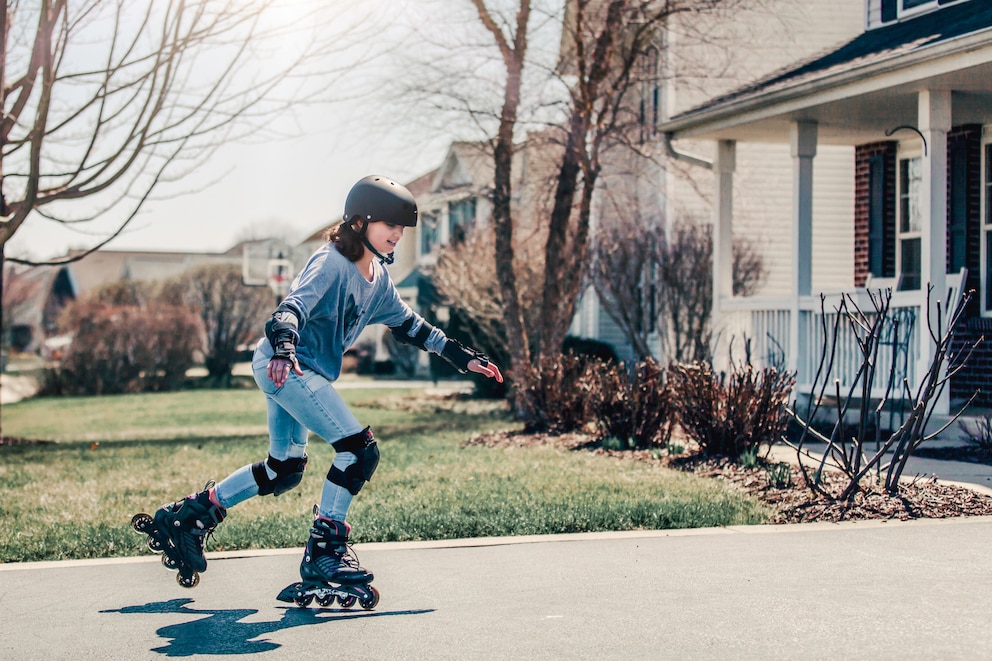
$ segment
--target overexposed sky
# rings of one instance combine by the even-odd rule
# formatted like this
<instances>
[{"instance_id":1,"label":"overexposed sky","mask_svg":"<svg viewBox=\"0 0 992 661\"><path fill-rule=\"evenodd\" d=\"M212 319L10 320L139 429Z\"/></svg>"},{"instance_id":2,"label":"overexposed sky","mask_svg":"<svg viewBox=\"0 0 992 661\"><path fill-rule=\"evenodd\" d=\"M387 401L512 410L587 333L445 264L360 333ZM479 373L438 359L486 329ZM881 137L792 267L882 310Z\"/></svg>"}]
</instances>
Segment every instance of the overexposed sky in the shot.
<instances>
[{"instance_id":1,"label":"overexposed sky","mask_svg":"<svg viewBox=\"0 0 992 661\"><path fill-rule=\"evenodd\" d=\"M472 8L466 0L449 0L431 3L406 0L336 0L334 7L344 11L341 27L358 15L361 28L327 35L328 40L357 41L356 47L341 51L333 67L347 72L336 76L335 101L301 107L264 135L225 145L192 174L178 181L160 184L122 235L107 245L107 249L224 251L241 239L273 235L298 240L340 217L347 191L354 182L368 174L381 174L406 182L437 166L451 140L460 136L433 129L404 115L404 105L388 82L396 73L414 32L448 17L437 14L447 5ZM91 246L109 234L111 224L83 223L76 232L36 215L29 218L6 246L6 255L42 259L63 255L70 249Z\"/></svg>"}]
</instances>

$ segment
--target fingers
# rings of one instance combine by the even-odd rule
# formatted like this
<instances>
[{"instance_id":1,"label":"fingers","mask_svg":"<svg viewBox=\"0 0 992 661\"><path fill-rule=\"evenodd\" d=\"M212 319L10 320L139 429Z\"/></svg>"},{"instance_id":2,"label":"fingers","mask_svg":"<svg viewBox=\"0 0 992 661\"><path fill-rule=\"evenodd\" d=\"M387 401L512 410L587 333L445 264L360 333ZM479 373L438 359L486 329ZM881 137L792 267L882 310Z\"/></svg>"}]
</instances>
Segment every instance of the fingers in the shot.
<instances>
[{"instance_id":1,"label":"fingers","mask_svg":"<svg viewBox=\"0 0 992 661\"><path fill-rule=\"evenodd\" d=\"M484 365L477 359L473 359L468 366L469 370L486 376L494 379L499 383L503 383L503 377L499 369L494 363L490 362Z\"/></svg>"},{"instance_id":2,"label":"fingers","mask_svg":"<svg viewBox=\"0 0 992 661\"><path fill-rule=\"evenodd\" d=\"M271 382L278 387L282 387L288 378L290 370L294 372L299 376L304 375L297 360L290 361L283 358L272 358L267 365L267 375Z\"/></svg>"}]
</instances>

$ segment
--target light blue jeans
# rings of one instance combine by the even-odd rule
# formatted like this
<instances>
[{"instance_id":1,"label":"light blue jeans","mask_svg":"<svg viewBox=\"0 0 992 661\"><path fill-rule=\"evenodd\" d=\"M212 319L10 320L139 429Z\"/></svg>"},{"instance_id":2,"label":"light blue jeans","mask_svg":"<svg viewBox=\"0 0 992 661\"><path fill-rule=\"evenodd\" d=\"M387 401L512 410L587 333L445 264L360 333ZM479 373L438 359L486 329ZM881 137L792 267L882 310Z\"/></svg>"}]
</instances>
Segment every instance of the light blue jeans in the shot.
<instances>
[{"instance_id":1,"label":"light blue jeans","mask_svg":"<svg viewBox=\"0 0 992 661\"><path fill-rule=\"evenodd\" d=\"M304 457L310 430L330 443L362 431L365 427L359 423L330 382L319 374L302 366L302 377L292 371L282 388L277 388L268 377L266 371L272 352L264 337L256 347L252 363L254 379L266 397L268 430L270 439L269 454L279 460ZM237 470L217 485L216 494L219 503L227 509L258 494L258 486L252 474L251 464ZM344 521L352 499L351 493L346 489L325 479L319 510L321 515L335 520ZM342 452L335 457L334 465L343 470L358 460L354 453Z\"/></svg>"}]
</instances>

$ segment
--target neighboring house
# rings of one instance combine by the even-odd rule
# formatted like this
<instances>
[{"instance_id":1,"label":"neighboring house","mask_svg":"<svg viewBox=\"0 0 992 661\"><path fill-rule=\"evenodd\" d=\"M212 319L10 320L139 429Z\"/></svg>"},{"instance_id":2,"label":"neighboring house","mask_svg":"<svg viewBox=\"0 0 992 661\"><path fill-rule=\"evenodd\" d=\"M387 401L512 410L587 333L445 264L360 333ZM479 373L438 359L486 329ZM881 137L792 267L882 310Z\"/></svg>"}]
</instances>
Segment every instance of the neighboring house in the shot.
<instances>
[{"instance_id":1,"label":"neighboring house","mask_svg":"<svg viewBox=\"0 0 992 661\"><path fill-rule=\"evenodd\" d=\"M36 266L20 275L33 290L27 303L15 306L4 326L9 327L12 346L18 350L36 352L42 350L46 340L56 337L59 312L70 302L81 298L91 291L103 285L120 280L156 281L172 278L192 268L207 264L230 264L243 267L247 281L249 247L272 242L253 242L249 244L239 244L222 253L162 252L147 250L98 250L77 261L59 266ZM268 284L267 280L250 284Z\"/></svg>"},{"instance_id":2,"label":"neighboring house","mask_svg":"<svg viewBox=\"0 0 992 661\"><path fill-rule=\"evenodd\" d=\"M8 267L4 276L4 330L10 349L16 352L38 353L42 350L45 340L57 333L58 316L65 304L75 297L72 283L65 269L33 267L25 269Z\"/></svg>"},{"instance_id":3,"label":"neighboring house","mask_svg":"<svg viewBox=\"0 0 992 661\"><path fill-rule=\"evenodd\" d=\"M798 388L809 390L821 345L819 292L828 293L828 307L844 291L869 308L866 287L893 286L892 306L905 318L906 376L914 391L935 350L925 322L937 323L937 299L945 310L967 288L978 292L956 334L965 341L992 331L992 123L992 4L985 0L860 0L855 3L805 3L851 17L861 25L856 32L825 51L799 59L747 85L713 95L691 108L681 107L658 128L679 149L703 140L714 146L710 189L714 230L714 321L725 336L746 333L754 343L754 356L798 370ZM732 235L738 232L759 239L771 257L769 283L758 297L732 297L729 254ZM992 403L992 350L986 342L963 371L951 378L951 396L958 400L983 387L982 403ZM852 379L856 351L839 353L841 385ZM929 309L926 300L927 282L935 289ZM879 359L882 373L887 368L887 356ZM949 405L946 396L939 406L945 413Z\"/></svg>"}]
</instances>

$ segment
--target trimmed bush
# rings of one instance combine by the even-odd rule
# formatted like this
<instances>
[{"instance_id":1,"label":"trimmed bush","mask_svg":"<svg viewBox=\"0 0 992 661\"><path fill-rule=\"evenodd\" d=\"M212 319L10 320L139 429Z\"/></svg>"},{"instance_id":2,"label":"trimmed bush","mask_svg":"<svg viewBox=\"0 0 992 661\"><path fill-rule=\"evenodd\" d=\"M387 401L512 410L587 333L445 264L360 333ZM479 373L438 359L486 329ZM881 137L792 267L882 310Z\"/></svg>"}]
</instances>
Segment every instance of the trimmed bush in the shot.
<instances>
[{"instance_id":1,"label":"trimmed bush","mask_svg":"<svg viewBox=\"0 0 992 661\"><path fill-rule=\"evenodd\" d=\"M186 372L194 363L193 356L195 348L199 346L199 320L194 314L181 307L153 303L143 307L110 305L96 301L75 303L68 308L63 319L63 328L74 337L60 365L47 375L46 390L64 394L90 394L95 395L176 389L183 384Z\"/></svg>"},{"instance_id":2,"label":"trimmed bush","mask_svg":"<svg viewBox=\"0 0 992 661\"><path fill-rule=\"evenodd\" d=\"M532 384L527 390L527 395L534 404L539 419L525 421L528 431L546 431L554 433L564 433L581 430L594 416L593 412L601 408L604 395L602 374L607 364L600 360L569 352L553 356L542 357L538 374L527 381Z\"/></svg>"},{"instance_id":3,"label":"trimmed bush","mask_svg":"<svg viewBox=\"0 0 992 661\"><path fill-rule=\"evenodd\" d=\"M667 383L665 371L652 358L638 364L629 372L620 366L606 364L600 373L602 377L599 389L602 395L598 408L593 412L596 424L603 436L617 438L636 448L664 447L669 443L675 419L675 409Z\"/></svg>"},{"instance_id":4,"label":"trimmed bush","mask_svg":"<svg viewBox=\"0 0 992 661\"><path fill-rule=\"evenodd\" d=\"M703 453L711 456L722 455L736 459L746 452L752 452L763 443L771 443L785 433L789 419L785 408L796 378L793 374L766 368L759 370L748 364L735 368L728 377L714 374L712 367L704 362L675 363L670 367L669 384L681 403L678 413L679 421L684 432L698 443Z\"/></svg>"}]
</instances>

